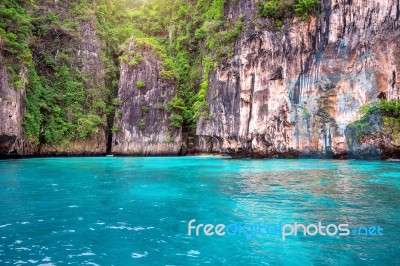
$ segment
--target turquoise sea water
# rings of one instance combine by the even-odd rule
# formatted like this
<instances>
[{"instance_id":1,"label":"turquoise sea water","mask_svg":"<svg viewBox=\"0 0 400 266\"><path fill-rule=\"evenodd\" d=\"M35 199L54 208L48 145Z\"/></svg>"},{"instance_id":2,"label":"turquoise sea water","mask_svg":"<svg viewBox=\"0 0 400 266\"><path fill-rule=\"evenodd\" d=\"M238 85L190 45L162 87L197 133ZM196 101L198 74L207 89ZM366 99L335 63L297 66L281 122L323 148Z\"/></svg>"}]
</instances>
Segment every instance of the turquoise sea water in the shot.
<instances>
[{"instance_id":1,"label":"turquoise sea water","mask_svg":"<svg viewBox=\"0 0 400 266\"><path fill-rule=\"evenodd\" d=\"M193 265L393 265L400 264L400 163L385 162L311 160L235 160L217 157L178 157L174 158L55 158L0 161L0 265ZM224 224L239 223L319 223L346 223L351 228L362 226L379 226L383 228L383 236L369 236L353 234L346 236L288 236L284 242L280 236L199 236L188 236L188 221L196 219L195 225L202 223Z\"/></svg>"}]
</instances>

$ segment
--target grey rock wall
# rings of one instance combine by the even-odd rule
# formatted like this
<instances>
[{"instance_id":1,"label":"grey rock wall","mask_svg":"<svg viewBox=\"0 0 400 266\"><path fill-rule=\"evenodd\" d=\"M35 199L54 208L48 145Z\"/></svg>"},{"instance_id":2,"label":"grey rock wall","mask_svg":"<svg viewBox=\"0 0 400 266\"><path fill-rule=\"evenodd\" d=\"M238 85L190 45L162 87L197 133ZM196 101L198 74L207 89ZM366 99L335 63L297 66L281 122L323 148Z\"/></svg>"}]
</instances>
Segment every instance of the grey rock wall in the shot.
<instances>
[{"instance_id":1,"label":"grey rock wall","mask_svg":"<svg viewBox=\"0 0 400 266\"><path fill-rule=\"evenodd\" d=\"M0 156L19 155L23 149L23 131L22 124L24 108L25 89L15 89L11 86L3 57L0 52ZM0 37L0 47L2 42ZM26 74L22 73L20 74L24 75Z\"/></svg>"},{"instance_id":2,"label":"grey rock wall","mask_svg":"<svg viewBox=\"0 0 400 266\"><path fill-rule=\"evenodd\" d=\"M121 61L121 68L118 98L121 102L121 106L117 109L114 126L115 130L113 137L112 150L112 154L127 155L178 155L181 148L181 142L182 136L181 131L170 126L169 115L167 111L167 103L173 99L175 87L174 82L162 80L162 63L158 57L150 50L137 49L135 39L132 39L126 53L129 59L129 62ZM140 55L140 60L134 65L130 63L135 55ZM143 82L144 87L138 86L138 82Z\"/></svg>"},{"instance_id":3,"label":"grey rock wall","mask_svg":"<svg viewBox=\"0 0 400 266\"><path fill-rule=\"evenodd\" d=\"M200 118L197 129L197 147L200 152L222 152L236 156L273 157L277 156L288 157L309 156L346 158L349 150L349 144L345 133L347 126L360 118L360 107L371 102L379 102L378 96L383 93L387 99L398 99L400 95L400 40L399 1L322 0L322 16L301 22L298 17L286 22L281 30L271 31L272 21L268 19L255 19L255 5L253 1L239 1L238 5L230 4L226 11L226 16L235 17L244 12L247 22L247 29L236 45L235 54L232 58L222 63L218 69L212 73L207 98L210 108L211 121ZM381 148L371 147L379 152Z\"/></svg>"}]
</instances>

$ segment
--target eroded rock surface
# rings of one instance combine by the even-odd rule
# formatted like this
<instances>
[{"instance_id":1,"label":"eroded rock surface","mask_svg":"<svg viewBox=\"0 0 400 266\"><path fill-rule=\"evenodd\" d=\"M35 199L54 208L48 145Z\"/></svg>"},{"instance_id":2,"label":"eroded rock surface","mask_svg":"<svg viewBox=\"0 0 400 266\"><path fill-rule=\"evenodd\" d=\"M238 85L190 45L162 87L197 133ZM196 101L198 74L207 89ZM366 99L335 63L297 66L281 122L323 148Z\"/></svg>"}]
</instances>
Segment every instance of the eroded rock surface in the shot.
<instances>
[{"instance_id":1,"label":"eroded rock surface","mask_svg":"<svg viewBox=\"0 0 400 266\"><path fill-rule=\"evenodd\" d=\"M8 156L21 154L23 150L23 132L22 123L24 111L24 105L25 89L15 89L11 86L3 57L0 53L0 156ZM2 42L0 38L0 47Z\"/></svg>"},{"instance_id":2,"label":"eroded rock surface","mask_svg":"<svg viewBox=\"0 0 400 266\"><path fill-rule=\"evenodd\" d=\"M375 0L366 2L361 0L333 0L323 2L322 13L319 19L313 18L305 22L296 18L285 23L282 30L271 31L272 24L271 20L259 19L254 23L256 5L251 1L239 1L238 5L231 4L226 11L226 16L237 17L245 11L248 28L237 43L234 56L222 64L211 76L207 99L210 106L211 120L200 119L197 128L197 144L200 152L224 152L235 156L272 157L278 156L287 157L304 156L346 158L349 150L349 143L345 133L347 126L360 118L359 107L371 102L379 102L378 95L387 99L398 99L400 95L400 36L399 3L395 0L381 1ZM369 143L368 146L379 154L385 147Z\"/></svg>"},{"instance_id":3,"label":"eroded rock surface","mask_svg":"<svg viewBox=\"0 0 400 266\"><path fill-rule=\"evenodd\" d=\"M117 110L114 126L114 134L112 146L112 153L123 155L178 155L181 148L181 131L170 126L169 115L167 111L167 103L173 99L175 86L172 81L166 81L162 79L162 63L158 57L150 50L137 49L135 46L136 42L132 39L127 52L129 62L121 61L121 71L118 98L121 102L121 106ZM141 60L137 60L136 64L131 63L138 54Z\"/></svg>"}]
</instances>

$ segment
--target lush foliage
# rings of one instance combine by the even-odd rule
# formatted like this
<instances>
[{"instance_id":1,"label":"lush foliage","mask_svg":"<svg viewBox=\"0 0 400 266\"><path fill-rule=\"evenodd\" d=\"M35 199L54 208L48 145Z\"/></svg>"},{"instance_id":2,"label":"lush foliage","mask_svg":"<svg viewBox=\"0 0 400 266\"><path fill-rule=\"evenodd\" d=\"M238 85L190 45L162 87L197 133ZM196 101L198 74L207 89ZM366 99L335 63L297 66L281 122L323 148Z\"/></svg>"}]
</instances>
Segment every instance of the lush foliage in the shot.
<instances>
[{"instance_id":1,"label":"lush foliage","mask_svg":"<svg viewBox=\"0 0 400 266\"><path fill-rule=\"evenodd\" d=\"M152 50L163 61L162 79L177 84L176 96L167 107L170 114L170 124L172 128L181 128L193 135L195 130L196 122L200 115L208 117L208 106L206 102L206 97L208 86L209 73L222 60L233 55L234 42L240 35L244 26L242 19L236 21L224 20L223 16L226 0L200 0L196 2L177 0L155 0L137 4L137 8L127 9L126 13L130 15L130 23L134 22L136 29L130 34L136 38L136 47L145 50ZM134 66L137 64L137 55L131 55L126 50L120 59Z\"/></svg>"},{"instance_id":2,"label":"lush foliage","mask_svg":"<svg viewBox=\"0 0 400 266\"><path fill-rule=\"evenodd\" d=\"M355 133L357 137L361 137L367 134L373 133L376 129L372 123L371 125L370 119L374 116L378 118L379 124L382 131L387 132L393 137L400 136L400 100L392 100L388 101L384 100L379 103L373 103L364 105L360 108L360 112L362 116L359 120L349 125L348 128Z\"/></svg>"},{"instance_id":3,"label":"lush foliage","mask_svg":"<svg viewBox=\"0 0 400 266\"><path fill-rule=\"evenodd\" d=\"M319 8L321 1L319 0L269 0L260 2L258 8L258 16L264 17L273 18L275 22L276 27L281 28L283 19L296 15L304 20L306 20L310 15L314 15L318 13Z\"/></svg>"},{"instance_id":4,"label":"lush foliage","mask_svg":"<svg viewBox=\"0 0 400 266\"><path fill-rule=\"evenodd\" d=\"M31 36L32 32L31 18L27 13L25 8L20 5L18 1L12 0L2 0L0 3L0 45L2 53L4 56L8 71L10 75L13 86L17 88L22 88L24 85L23 75L27 70L32 62L32 55L27 43L27 39Z\"/></svg>"},{"instance_id":5,"label":"lush foliage","mask_svg":"<svg viewBox=\"0 0 400 266\"><path fill-rule=\"evenodd\" d=\"M26 112L24 120L25 133L32 142L37 143L66 144L70 141L79 138L85 138L98 132L100 127L105 127L107 108L107 89L103 86L97 86L89 80L93 73L83 73L80 69L80 62L75 53L74 47L78 47L82 40L78 34L81 21L87 21L90 16L89 4L84 1L72 4L69 13L61 19L58 14L51 11L45 12L39 7L28 1L7 0L1 3L0 14L0 31L3 42L2 53L5 59L14 87L19 88L26 84L27 93L26 104Z\"/></svg>"},{"instance_id":6,"label":"lush foliage","mask_svg":"<svg viewBox=\"0 0 400 266\"><path fill-rule=\"evenodd\" d=\"M311 15L317 13L317 11L321 2L319 1L321 0L299 0L297 4L294 5L295 11L297 16L301 17L304 21L305 20Z\"/></svg>"},{"instance_id":7,"label":"lush foliage","mask_svg":"<svg viewBox=\"0 0 400 266\"><path fill-rule=\"evenodd\" d=\"M137 88L140 88L138 89L143 88L145 87L145 83L141 81L138 81L136 84Z\"/></svg>"},{"instance_id":8,"label":"lush foliage","mask_svg":"<svg viewBox=\"0 0 400 266\"><path fill-rule=\"evenodd\" d=\"M190 134L194 134L196 122L199 116L208 117L208 106L206 102L209 74L221 60L233 55L234 42L240 35L244 26L242 19L232 21L223 17L226 0L202 0L196 1L174 0L100 0L94 1L84 0L68 2L68 8L62 11L54 9L55 1L43 1L39 3L28 0L3 0L0 4L0 33L2 45L1 52L4 56L14 87L27 89L26 112L24 123L26 135L34 142L57 144L65 144L77 138L85 138L95 134L103 127L118 132L113 123L116 108L120 103L115 100L117 94L119 75L119 63L123 62L135 67L142 61L142 54L129 52L127 47L132 37L136 39L136 48L153 51L162 61L162 79L176 86L175 97L165 108L161 103L158 109L165 109L170 113L170 128L182 128ZM84 41L80 35L82 24L93 20L101 43L102 59L105 69L105 84L94 85L92 78L94 73L84 73L75 51ZM145 88L146 84L141 79L134 82L137 88ZM144 106L141 112L145 115L148 111ZM140 128L144 130L145 124L140 121Z\"/></svg>"},{"instance_id":9,"label":"lush foliage","mask_svg":"<svg viewBox=\"0 0 400 266\"><path fill-rule=\"evenodd\" d=\"M295 0L270 0L266 2L261 2L259 5L259 9L258 11L260 16L273 18L278 19L282 19L286 17L288 17L292 14L294 5L295 5Z\"/></svg>"}]
</instances>

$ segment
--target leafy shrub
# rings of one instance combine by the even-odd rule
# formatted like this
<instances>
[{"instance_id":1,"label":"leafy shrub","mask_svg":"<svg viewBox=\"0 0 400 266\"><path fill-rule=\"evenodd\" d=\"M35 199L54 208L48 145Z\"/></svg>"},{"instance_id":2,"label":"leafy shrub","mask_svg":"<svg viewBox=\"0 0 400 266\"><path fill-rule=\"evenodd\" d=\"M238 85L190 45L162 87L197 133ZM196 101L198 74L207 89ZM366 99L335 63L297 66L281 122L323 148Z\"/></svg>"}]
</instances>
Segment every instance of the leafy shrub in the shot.
<instances>
[{"instance_id":1,"label":"leafy shrub","mask_svg":"<svg viewBox=\"0 0 400 266\"><path fill-rule=\"evenodd\" d=\"M129 61L129 59L127 55L122 55L118 58L123 62L128 63Z\"/></svg>"},{"instance_id":2,"label":"leafy shrub","mask_svg":"<svg viewBox=\"0 0 400 266\"><path fill-rule=\"evenodd\" d=\"M146 127L146 125L144 121L144 119L141 119L139 123L139 129L142 131L144 131Z\"/></svg>"},{"instance_id":3,"label":"leafy shrub","mask_svg":"<svg viewBox=\"0 0 400 266\"><path fill-rule=\"evenodd\" d=\"M400 100L393 100L391 101L382 101L380 105L380 108L383 114L389 116L396 117L400 119Z\"/></svg>"},{"instance_id":4,"label":"leafy shrub","mask_svg":"<svg viewBox=\"0 0 400 266\"><path fill-rule=\"evenodd\" d=\"M178 97L174 97L168 104L168 112L179 111L177 112L184 110L186 108L185 103L182 99Z\"/></svg>"},{"instance_id":5,"label":"leafy shrub","mask_svg":"<svg viewBox=\"0 0 400 266\"><path fill-rule=\"evenodd\" d=\"M132 60L129 61L128 65L133 66L135 66L141 61L142 57L140 54L136 54L132 59Z\"/></svg>"},{"instance_id":6,"label":"leafy shrub","mask_svg":"<svg viewBox=\"0 0 400 266\"><path fill-rule=\"evenodd\" d=\"M121 131L121 128L119 126L115 125L113 125L112 128L112 132L117 133Z\"/></svg>"},{"instance_id":7,"label":"leafy shrub","mask_svg":"<svg viewBox=\"0 0 400 266\"><path fill-rule=\"evenodd\" d=\"M173 140L173 135L170 133L169 132L166 138L166 142L167 144L171 144L172 143L174 139Z\"/></svg>"},{"instance_id":8,"label":"leafy shrub","mask_svg":"<svg viewBox=\"0 0 400 266\"><path fill-rule=\"evenodd\" d=\"M136 84L137 88L139 88L140 89L145 87L145 83L141 81L138 81Z\"/></svg>"},{"instance_id":9,"label":"leafy shrub","mask_svg":"<svg viewBox=\"0 0 400 266\"><path fill-rule=\"evenodd\" d=\"M142 105L141 110L143 114L148 114L150 110L151 109L147 106L143 106Z\"/></svg>"},{"instance_id":10,"label":"leafy shrub","mask_svg":"<svg viewBox=\"0 0 400 266\"><path fill-rule=\"evenodd\" d=\"M258 7L258 15L262 17L267 17L281 20L286 17L290 16L293 12L294 0L270 0L266 2L261 2Z\"/></svg>"},{"instance_id":11,"label":"leafy shrub","mask_svg":"<svg viewBox=\"0 0 400 266\"><path fill-rule=\"evenodd\" d=\"M80 138L85 138L97 132L100 125L104 123L103 119L97 115L89 115L79 118L78 121L77 127L76 129Z\"/></svg>"},{"instance_id":12,"label":"leafy shrub","mask_svg":"<svg viewBox=\"0 0 400 266\"><path fill-rule=\"evenodd\" d=\"M317 13L320 4L320 0L268 0L267 2L263 2L259 3L258 8L258 15L261 17L271 18L275 19L275 26L279 29L283 24L282 19L292 16L292 13L305 20L311 15Z\"/></svg>"},{"instance_id":13,"label":"leafy shrub","mask_svg":"<svg viewBox=\"0 0 400 266\"><path fill-rule=\"evenodd\" d=\"M174 81L176 78L176 73L172 70L162 70L160 74L162 80L165 81Z\"/></svg>"},{"instance_id":14,"label":"leafy shrub","mask_svg":"<svg viewBox=\"0 0 400 266\"><path fill-rule=\"evenodd\" d=\"M295 11L297 16L298 16L304 20L305 20L311 15L316 13L321 2L319 1L321 0L299 0L297 4L294 5Z\"/></svg>"},{"instance_id":15,"label":"leafy shrub","mask_svg":"<svg viewBox=\"0 0 400 266\"><path fill-rule=\"evenodd\" d=\"M372 134L374 130L371 125L369 118L374 115L379 115L381 118L381 126L380 124L382 130L388 132L394 137L399 135L400 127L400 100L393 100L387 101L385 100L380 103L370 103L365 105L360 108L360 114L362 114L361 118L348 126L348 129L356 133L356 137L359 138L367 134Z\"/></svg>"},{"instance_id":16,"label":"leafy shrub","mask_svg":"<svg viewBox=\"0 0 400 266\"><path fill-rule=\"evenodd\" d=\"M178 129L182 127L183 119L183 117L181 115L174 113L172 115L171 113L170 120L170 126Z\"/></svg>"},{"instance_id":17,"label":"leafy shrub","mask_svg":"<svg viewBox=\"0 0 400 266\"><path fill-rule=\"evenodd\" d=\"M160 102L157 102L156 105L156 109L160 110L161 111L165 109L164 104Z\"/></svg>"}]
</instances>

